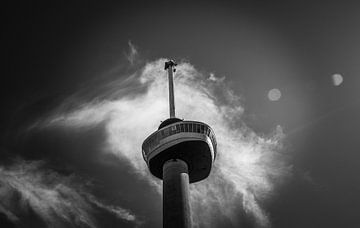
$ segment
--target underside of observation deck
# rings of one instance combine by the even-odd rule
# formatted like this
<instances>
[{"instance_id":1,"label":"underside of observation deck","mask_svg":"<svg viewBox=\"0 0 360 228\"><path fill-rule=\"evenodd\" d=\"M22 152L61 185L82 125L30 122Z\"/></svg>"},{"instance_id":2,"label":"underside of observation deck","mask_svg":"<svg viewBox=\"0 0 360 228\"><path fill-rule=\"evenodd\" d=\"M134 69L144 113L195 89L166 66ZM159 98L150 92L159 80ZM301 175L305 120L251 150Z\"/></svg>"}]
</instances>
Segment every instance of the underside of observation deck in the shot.
<instances>
[{"instance_id":1,"label":"underside of observation deck","mask_svg":"<svg viewBox=\"0 0 360 228\"><path fill-rule=\"evenodd\" d=\"M171 159L180 159L186 162L188 166L189 174L189 179L190 183L196 182L206 178L210 174L212 163L212 154L209 147L208 143L204 141L197 140L195 141L188 141L182 142L163 151L149 161L149 165L150 171L153 175L161 179L163 178L163 171L162 167L165 162Z\"/></svg>"}]
</instances>

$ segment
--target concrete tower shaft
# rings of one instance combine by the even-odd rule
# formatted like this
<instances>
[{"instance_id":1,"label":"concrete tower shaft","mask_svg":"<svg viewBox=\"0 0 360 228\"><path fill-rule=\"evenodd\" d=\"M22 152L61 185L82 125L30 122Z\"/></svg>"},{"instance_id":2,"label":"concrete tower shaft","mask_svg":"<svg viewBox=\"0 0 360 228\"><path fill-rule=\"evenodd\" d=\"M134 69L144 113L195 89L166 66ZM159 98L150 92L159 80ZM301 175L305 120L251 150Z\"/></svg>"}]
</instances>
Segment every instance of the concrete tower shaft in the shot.
<instances>
[{"instance_id":1,"label":"concrete tower shaft","mask_svg":"<svg viewBox=\"0 0 360 228\"><path fill-rule=\"evenodd\" d=\"M191 217L189 199L189 183L188 168L187 163L179 159L169 159L163 166L163 227L180 228L191 228Z\"/></svg>"}]
</instances>

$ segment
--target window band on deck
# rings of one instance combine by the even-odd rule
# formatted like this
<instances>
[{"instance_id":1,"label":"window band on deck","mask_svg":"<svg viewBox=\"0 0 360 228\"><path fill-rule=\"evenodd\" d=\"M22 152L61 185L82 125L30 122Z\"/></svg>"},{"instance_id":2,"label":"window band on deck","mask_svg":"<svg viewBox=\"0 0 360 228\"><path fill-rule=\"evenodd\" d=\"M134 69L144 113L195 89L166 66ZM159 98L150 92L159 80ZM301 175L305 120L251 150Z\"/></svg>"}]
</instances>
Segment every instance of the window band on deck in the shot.
<instances>
[{"instance_id":1,"label":"window band on deck","mask_svg":"<svg viewBox=\"0 0 360 228\"><path fill-rule=\"evenodd\" d=\"M182 123L177 123L175 124L162 129L156 132L145 141L143 145L143 156L145 157L147 154L158 146L161 140L172 135L184 132L198 133L207 135L209 137L213 144L214 148L216 148L217 144L215 139L214 134L210 127L202 123L198 123L180 122Z\"/></svg>"}]
</instances>

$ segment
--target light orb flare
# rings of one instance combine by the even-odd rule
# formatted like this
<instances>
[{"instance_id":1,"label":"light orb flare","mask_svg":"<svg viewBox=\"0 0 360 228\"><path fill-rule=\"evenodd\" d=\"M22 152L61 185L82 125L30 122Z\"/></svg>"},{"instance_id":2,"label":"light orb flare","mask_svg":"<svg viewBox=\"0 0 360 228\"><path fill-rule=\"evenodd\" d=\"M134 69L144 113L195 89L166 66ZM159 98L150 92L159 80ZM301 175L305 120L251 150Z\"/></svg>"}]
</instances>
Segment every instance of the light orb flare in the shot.
<instances>
[{"instance_id":1,"label":"light orb flare","mask_svg":"<svg viewBox=\"0 0 360 228\"><path fill-rule=\"evenodd\" d=\"M268 93L268 97L270 101L278 101L281 97L281 91L279 89L275 88L271 89Z\"/></svg>"},{"instance_id":2,"label":"light orb flare","mask_svg":"<svg viewBox=\"0 0 360 228\"><path fill-rule=\"evenodd\" d=\"M341 74L335 73L337 74L333 74L332 77L332 82L334 86L338 86L342 84L343 80L343 76Z\"/></svg>"}]
</instances>

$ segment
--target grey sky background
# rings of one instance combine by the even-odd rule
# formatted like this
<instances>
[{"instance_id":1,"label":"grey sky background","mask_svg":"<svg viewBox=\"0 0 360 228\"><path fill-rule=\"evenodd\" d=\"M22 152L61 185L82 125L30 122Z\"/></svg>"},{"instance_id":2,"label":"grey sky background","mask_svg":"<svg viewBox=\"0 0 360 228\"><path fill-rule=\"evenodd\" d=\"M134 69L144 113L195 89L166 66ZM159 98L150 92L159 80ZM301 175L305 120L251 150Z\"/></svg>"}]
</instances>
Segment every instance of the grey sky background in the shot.
<instances>
[{"instance_id":1,"label":"grey sky background","mask_svg":"<svg viewBox=\"0 0 360 228\"><path fill-rule=\"evenodd\" d=\"M41 183L47 183L42 189L58 185L50 180L53 175L61 175L59 203L74 195L72 191L79 193L84 200L82 208L95 207L101 222L99 227L132 227L137 226L158 227L161 220L161 196L147 182L132 179L133 175L126 172L129 164L110 155L99 165L97 151L106 137L101 125L84 133L65 129L55 130L27 131L28 127L45 119L58 110L72 110L84 101L110 94L117 88L113 83L126 78L147 63L163 57L191 63L204 75L214 75L237 96L244 110L240 122L233 123L235 128L244 123L258 135L269 135L280 125L285 135L284 150L292 168L292 176L264 201L263 205L273 227L359 227L360 196L359 165L358 133L360 125L359 91L360 23L359 4L341 1L324 2L320 1L297 2L289 1L191 1L165 2L136 1L116 3L103 3L90 1L62 3L8 3L5 8L4 43L5 67L0 88L2 108L1 117L1 188L0 220L4 227L12 227L10 217L15 216L21 220L16 223L20 228L31 224L38 227L49 225L44 218L54 218L49 215L38 216L35 212L19 210L16 193L6 196L9 186L20 186L9 177L16 174L20 181L36 188ZM216 227L257 227L238 206L234 211L240 219L234 223L225 217L219 218ZM129 80L121 83L119 94L131 93L125 88L135 88L135 93L142 93L142 89ZM21 173L7 171L14 163L36 175L24 178ZM267 94L273 87L282 91L279 101L270 101ZM81 222L58 220L61 227L81 227ZM336 87L331 79L333 74L342 74L343 82ZM142 217L143 223L133 223L128 214ZM49 176L36 177L37 170L48 170ZM99 195L105 195L100 203L95 200ZM143 188L151 192L145 196ZM112 173L125 173L115 177ZM84 188L92 189L90 195ZM86 213L76 210L73 214ZM90 178L96 183L87 183Z\"/></svg>"}]
</instances>

